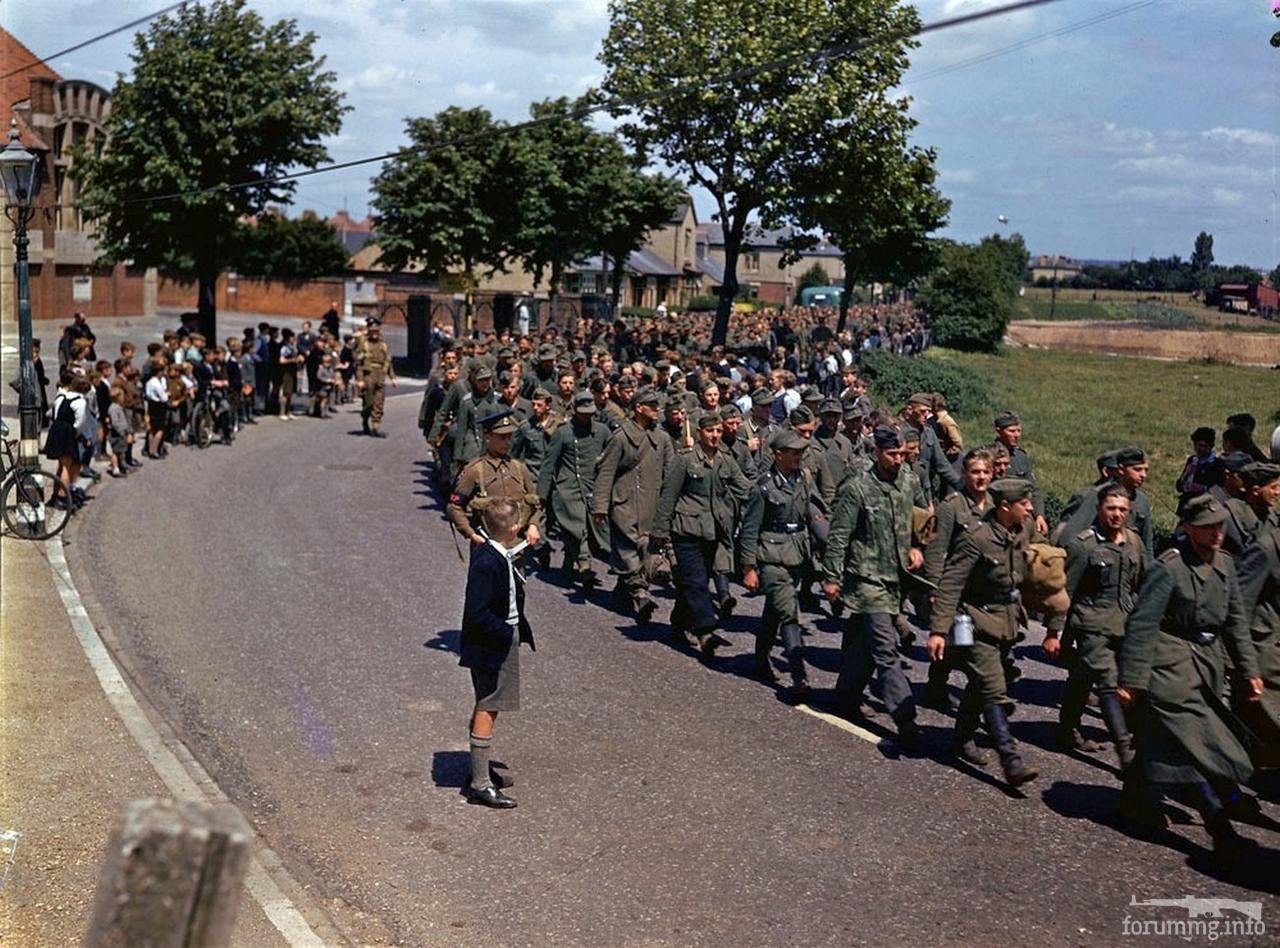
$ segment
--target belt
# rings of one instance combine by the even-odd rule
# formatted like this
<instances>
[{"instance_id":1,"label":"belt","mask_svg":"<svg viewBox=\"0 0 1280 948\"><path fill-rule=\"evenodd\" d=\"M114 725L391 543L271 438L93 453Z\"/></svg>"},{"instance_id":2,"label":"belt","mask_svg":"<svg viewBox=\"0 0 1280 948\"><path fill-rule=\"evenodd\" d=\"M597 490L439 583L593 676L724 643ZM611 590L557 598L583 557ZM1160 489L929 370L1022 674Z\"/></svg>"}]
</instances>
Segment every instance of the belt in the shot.
<instances>
[{"instance_id":1,"label":"belt","mask_svg":"<svg viewBox=\"0 0 1280 948\"><path fill-rule=\"evenodd\" d=\"M1013 589L1003 597L991 598L981 604L974 604L981 608L985 609L991 606L1006 606L1016 604L1021 601L1021 594L1019 589Z\"/></svg>"},{"instance_id":2,"label":"belt","mask_svg":"<svg viewBox=\"0 0 1280 948\"><path fill-rule=\"evenodd\" d=\"M804 532L807 528L806 524L796 523L786 523L781 528L762 531L764 533L773 533L787 535L792 535Z\"/></svg>"},{"instance_id":3,"label":"belt","mask_svg":"<svg viewBox=\"0 0 1280 948\"><path fill-rule=\"evenodd\" d=\"M1208 646L1214 643L1218 637L1217 633L1212 631L1191 629L1179 629L1162 627L1161 631L1172 636L1200 645Z\"/></svg>"}]
</instances>

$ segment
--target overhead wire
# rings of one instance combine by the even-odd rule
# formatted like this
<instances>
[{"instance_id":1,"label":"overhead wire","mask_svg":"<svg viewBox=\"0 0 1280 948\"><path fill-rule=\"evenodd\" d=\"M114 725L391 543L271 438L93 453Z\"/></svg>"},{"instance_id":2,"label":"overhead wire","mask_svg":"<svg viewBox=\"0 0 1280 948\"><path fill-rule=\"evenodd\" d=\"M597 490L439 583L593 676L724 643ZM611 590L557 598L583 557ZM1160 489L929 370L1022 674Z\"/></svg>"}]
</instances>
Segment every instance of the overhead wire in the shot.
<instances>
[{"instance_id":1,"label":"overhead wire","mask_svg":"<svg viewBox=\"0 0 1280 948\"><path fill-rule=\"evenodd\" d=\"M181 0L167 7L119 26L110 30L21 66L0 75L0 80L8 78L62 56L79 50L142 24L186 5L190 0Z\"/></svg>"},{"instance_id":2,"label":"overhead wire","mask_svg":"<svg viewBox=\"0 0 1280 948\"><path fill-rule=\"evenodd\" d=\"M948 29L1054 3L1061 0L1017 0L1012 3L936 20L909 31L900 31L870 40L852 40L767 61L716 76L675 83L668 87L629 97L613 96L594 104L576 107L565 111L427 145L400 148L392 151L303 170L192 189L128 198L115 202L115 206L176 200L282 183L386 161L441 148L468 145L562 121L580 119L599 113L630 109L708 88L746 80L764 73L806 64L845 57L874 46ZM95 209L103 205L79 205Z\"/></svg>"}]
</instances>

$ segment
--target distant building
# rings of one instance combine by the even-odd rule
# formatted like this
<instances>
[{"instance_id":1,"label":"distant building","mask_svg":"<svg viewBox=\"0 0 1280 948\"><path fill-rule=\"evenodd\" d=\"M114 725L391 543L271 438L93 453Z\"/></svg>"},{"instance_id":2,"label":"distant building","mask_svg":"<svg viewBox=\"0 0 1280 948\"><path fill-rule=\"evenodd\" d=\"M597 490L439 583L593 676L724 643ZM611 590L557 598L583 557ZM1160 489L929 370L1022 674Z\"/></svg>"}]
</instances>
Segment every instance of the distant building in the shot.
<instances>
[{"instance_id":1,"label":"distant building","mask_svg":"<svg viewBox=\"0 0 1280 948\"><path fill-rule=\"evenodd\" d=\"M1209 292L1206 302L1210 305L1215 305L1221 310L1256 314L1268 319L1280 319L1280 289L1260 283L1219 283Z\"/></svg>"},{"instance_id":2,"label":"distant building","mask_svg":"<svg viewBox=\"0 0 1280 948\"><path fill-rule=\"evenodd\" d=\"M829 285L842 285L844 280L844 268L841 249L822 237L812 249L806 250L797 262L783 266L784 245L796 232L790 227L770 230L753 225L748 228L738 260L737 273L739 285L750 290L752 296L763 302L788 305L793 302L799 277L817 263L827 272ZM708 223L700 226L701 235L706 242L708 256L718 262L722 271L725 263L725 244L723 226L718 223Z\"/></svg>"},{"instance_id":3,"label":"distant building","mask_svg":"<svg viewBox=\"0 0 1280 948\"><path fill-rule=\"evenodd\" d=\"M1083 264L1078 261L1068 257L1059 255L1040 255L1032 258L1029 265L1031 273L1031 283L1037 283L1042 279L1051 281L1056 280L1060 285L1083 273Z\"/></svg>"},{"instance_id":4,"label":"distant building","mask_svg":"<svg viewBox=\"0 0 1280 948\"><path fill-rule=\"evenodd\" d=\"M78 309L93 317L154 312L156 285L155 272L121 266L94 268L97 252L91 229L78 208L80 185L71 175L74 149L81 147L100 152L107 143L105 125L111 109L111 94L91 81L64 79L7 31L0 28L0 62L6 75L0 82L0 103L6 136L9 117L15 117L23 145L41 158L42 188L37 200L37 213L29 225L32 317L66 320ZM16 296L13 273L12 224L4 218L0 222L0 312L5 320L16 319Z\"/></svg>"}]
</instances>

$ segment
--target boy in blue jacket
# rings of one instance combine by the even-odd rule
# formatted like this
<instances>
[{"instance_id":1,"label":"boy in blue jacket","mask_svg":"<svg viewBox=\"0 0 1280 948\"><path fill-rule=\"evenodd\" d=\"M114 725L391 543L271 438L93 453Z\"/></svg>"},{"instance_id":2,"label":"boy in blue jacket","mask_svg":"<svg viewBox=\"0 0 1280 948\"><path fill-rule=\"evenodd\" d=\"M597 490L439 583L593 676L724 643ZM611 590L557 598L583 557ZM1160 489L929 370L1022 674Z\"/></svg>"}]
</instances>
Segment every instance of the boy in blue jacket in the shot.
<instances>
[{"instance_id":1,"label":"boy in blue jacket","mask_svg":"<svg viewBox=\"0 0 1280 948\"><path fill-rule=\"evenodd\" d=\"M515 559L528 544L520 538L520 509L516 501L506 498L492 498L480 513L486 536L484 543L473 546L466 585L461 633L460 665L470 669L476 700L470 726L471 777L465 791L469 802L499 809L515 808L516 802L501 791L512 782L491 770L490 759L493 727L499 712L519 710L519 646L524 641L534 650L533 634L524 613L524 580Z\"/></svg>"}]
</instances>

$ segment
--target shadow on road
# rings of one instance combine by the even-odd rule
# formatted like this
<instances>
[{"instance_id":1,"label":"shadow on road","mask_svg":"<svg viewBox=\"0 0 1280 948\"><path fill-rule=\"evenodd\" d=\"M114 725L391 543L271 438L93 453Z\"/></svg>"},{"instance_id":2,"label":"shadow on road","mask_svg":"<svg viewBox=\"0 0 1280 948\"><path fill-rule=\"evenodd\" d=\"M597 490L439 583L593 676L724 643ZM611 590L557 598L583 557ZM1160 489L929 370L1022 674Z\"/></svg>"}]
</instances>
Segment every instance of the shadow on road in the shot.
<instances>
[{"instance_id":1,"label":"shadow on road","mask_svg":"<svg viewBox=\"0 0 1280 948\"><path fill-rule=\"evenodd\" d=\"M433 638L423 643L424 648L456 654L460 654L460 629L448 629L437 632Z\"/></svg>"},{"instance_id":2,"label":"shadow on road","mask_svg":"<svg viewBox=\"0 0 1280 948\"><path fill-rule=\"evenodd\" d=\"M470 777L470 754L466 751L433 751L431 776L434 786L445 788L462 788Z\"/></svg>"}]
</instances>

